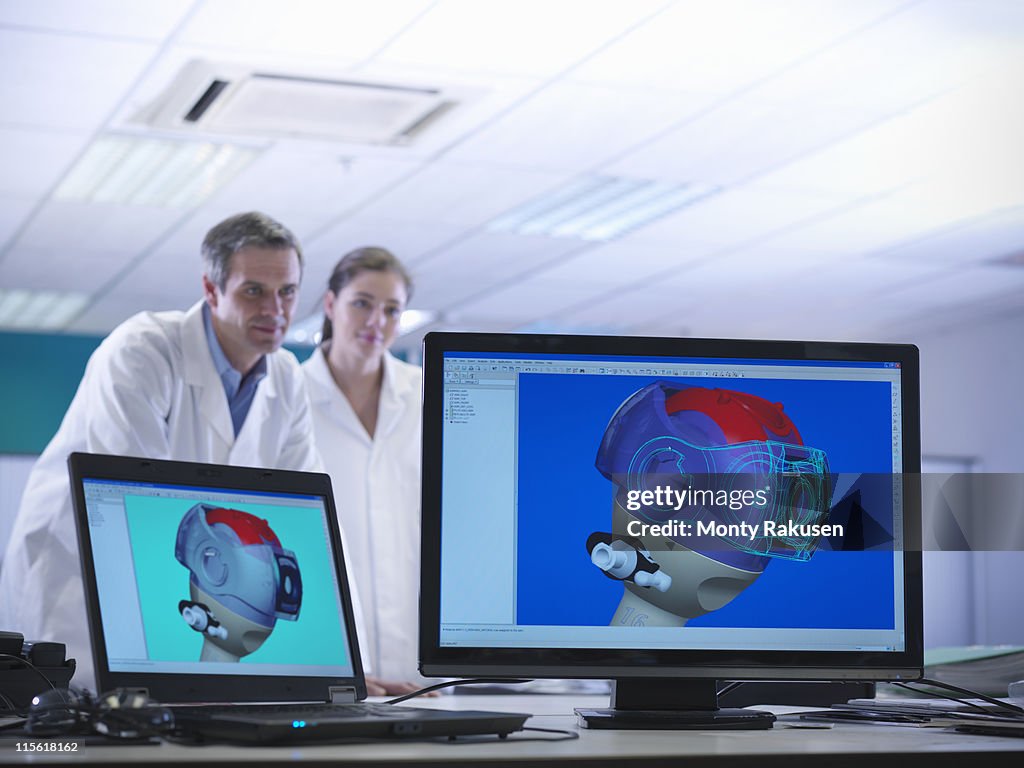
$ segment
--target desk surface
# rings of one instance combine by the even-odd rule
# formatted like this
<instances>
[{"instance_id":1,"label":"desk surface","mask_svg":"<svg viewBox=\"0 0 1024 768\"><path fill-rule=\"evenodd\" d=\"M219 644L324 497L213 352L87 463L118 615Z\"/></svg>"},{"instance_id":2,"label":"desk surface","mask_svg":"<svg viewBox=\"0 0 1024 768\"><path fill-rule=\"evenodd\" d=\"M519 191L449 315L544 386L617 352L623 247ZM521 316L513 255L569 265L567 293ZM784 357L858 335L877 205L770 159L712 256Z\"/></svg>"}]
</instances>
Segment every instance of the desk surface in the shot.
<instances>
[{"instance_id":1,"label":"desk surface","mask_svg":"<svg viewBox=\"0 0 1024 768\"><path fill-rule=\"evenodd\" d=\"M435 766L447 768L483 764L493 768L564 761L576 768L583 766L631 767L640 765L749 766L759 768L811 766L851 766L877 768L890 765L906 768L918 764L936 768L963 764L965 758L983 761L985 766L1024 765L1024 739L966 735L942 730L891 726L844 724L828 729L799 729L778 724L771 731L581 731L579 740L541 741L533 739L555 735L527 732L511 735L507 741L411 742L276 747L190 746L163 744L156 746L80 746L77 752L17 753L14 742L0 741L0 764L53 763L120 765L144 763L165 767L204 764L265 766L297 762L348 765L384 765ZM526 726L577 731L573 707L607 707L607 696L459 695L423 700L417 706L528 712L535 714Z\"/></svg>"}]
</instances>

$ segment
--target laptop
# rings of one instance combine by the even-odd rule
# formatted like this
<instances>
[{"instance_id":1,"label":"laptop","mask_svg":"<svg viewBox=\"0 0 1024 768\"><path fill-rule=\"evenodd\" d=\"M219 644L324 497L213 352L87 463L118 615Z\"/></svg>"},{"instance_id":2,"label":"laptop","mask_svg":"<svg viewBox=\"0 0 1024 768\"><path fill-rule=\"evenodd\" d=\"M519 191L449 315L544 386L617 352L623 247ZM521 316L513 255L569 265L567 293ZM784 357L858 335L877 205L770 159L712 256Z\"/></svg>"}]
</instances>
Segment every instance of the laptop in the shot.
<instances>
[{"instance_id":1,"label":"laptop","mask_svg":"<svg viewBox=\"0 0 1024 768\"><path fill-rule=\"evenodd\" d=\"M135 688L173 711L178 728L201 739L262 743L506 734L521 729L528 714L438 710L365 703L366 691L330 477L322 474L74 453L68 459L98 691Z\"/></svg>"}]
</instances>

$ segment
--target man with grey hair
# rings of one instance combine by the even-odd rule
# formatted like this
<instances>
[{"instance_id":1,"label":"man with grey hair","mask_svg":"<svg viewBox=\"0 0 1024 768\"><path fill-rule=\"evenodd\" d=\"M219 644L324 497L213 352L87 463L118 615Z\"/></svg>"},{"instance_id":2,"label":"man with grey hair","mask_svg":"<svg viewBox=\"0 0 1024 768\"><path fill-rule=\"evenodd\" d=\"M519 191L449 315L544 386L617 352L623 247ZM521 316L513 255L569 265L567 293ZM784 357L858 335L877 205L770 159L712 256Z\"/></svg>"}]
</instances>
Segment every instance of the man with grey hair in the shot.
<instances>
[{"instance_id":1,"label":"man with grey hair","mask_svg":"<svg viewBox=\"0 0 1024 768\"><path fill-rule=\"evenodd\" d=\"M79 664L76 684L93 686L93 672L66 461L73 451L301 470L319 470L320 463L314 444L310 410L297 360L280 348L296 305L302 269L301 249L291 231L264 214L252 212L232 216L211 229L203 241L203 299L186 312L143 312L124 322L107 337L90 358L83 379L59 429L31 471L0 572L0 628L21 632L28 639L64 642Z\"/></svg>"}]
</instances>

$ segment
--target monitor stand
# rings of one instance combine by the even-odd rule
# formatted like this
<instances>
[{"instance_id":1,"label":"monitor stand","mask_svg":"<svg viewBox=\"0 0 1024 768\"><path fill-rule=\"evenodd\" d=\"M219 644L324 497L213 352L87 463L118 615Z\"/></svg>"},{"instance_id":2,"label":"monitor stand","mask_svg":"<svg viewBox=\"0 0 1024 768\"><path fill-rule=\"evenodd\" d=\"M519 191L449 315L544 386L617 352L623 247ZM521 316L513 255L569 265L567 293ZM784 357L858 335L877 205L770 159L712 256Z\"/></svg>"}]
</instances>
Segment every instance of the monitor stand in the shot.
<instances>
[{"instance_id":1,"label":"monitor stand","mask_svg":"<svg viewBox=\"0 0 1024 768\"><path fill-rule=\"evenodd\" d=\"M641 730L718 729L747 730L772 728L776 717L769 712L744 709L719 709L717 702L718 683L715 679L677 678L629 678L612 681L611 709L576 709L580 727L599 729L637 729Z\"/></svg>"}]
</instances>

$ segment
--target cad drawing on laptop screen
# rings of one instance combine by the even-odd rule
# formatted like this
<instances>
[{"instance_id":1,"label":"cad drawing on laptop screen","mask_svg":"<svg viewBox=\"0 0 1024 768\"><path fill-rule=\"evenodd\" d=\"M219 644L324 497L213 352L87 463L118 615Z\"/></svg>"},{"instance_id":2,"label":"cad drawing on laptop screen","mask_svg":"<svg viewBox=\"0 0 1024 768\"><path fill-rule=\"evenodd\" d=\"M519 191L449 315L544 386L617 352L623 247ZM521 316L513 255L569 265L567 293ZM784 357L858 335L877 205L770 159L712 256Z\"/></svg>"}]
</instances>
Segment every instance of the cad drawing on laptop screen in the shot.
<instances>
[{"instance_id":1,"label":"cad drawing on laptop screen","mask_svg":"<svg viewBox=\"0 0 1024 768\"><path fill-rule=\"evenodd\" d=\"M254 675L321 675L345 677L354 675L322 497L140 482L88 477L82 481L107 659L111 672Z\"/></svg>"}]
</instances>

